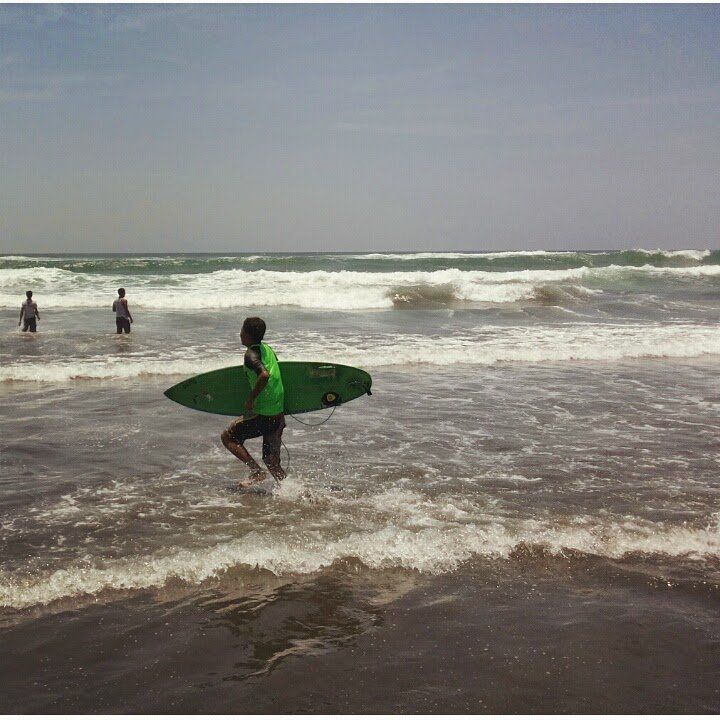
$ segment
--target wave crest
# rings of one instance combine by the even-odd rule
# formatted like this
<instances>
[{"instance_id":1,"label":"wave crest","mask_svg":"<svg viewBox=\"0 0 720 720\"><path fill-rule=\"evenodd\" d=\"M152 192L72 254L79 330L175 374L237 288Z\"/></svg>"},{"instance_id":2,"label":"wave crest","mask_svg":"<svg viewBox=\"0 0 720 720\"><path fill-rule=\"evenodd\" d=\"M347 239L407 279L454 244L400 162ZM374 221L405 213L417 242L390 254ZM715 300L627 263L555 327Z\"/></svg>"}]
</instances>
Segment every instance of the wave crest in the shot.
<instances>
[{"instance_id":1,"label":"wave crest","mask_svg":"<svg viewBox=\"0 0 720 720\"><path fill-rule=\"evenodd\" d=\"M125 284L132 307L183 310L247 307L298 307L321 310L350 311L369 309L388 309L394 306L438 307L456 304L477 305L537 301L547 285L573 285L600 291L604 288L632 289L634 282L646 288L648 281L679 282L720 276L720 265L703 264L686 267L661 267L646 264L637 266L578 267L561 269L527 269L507 271L466 270L455 268L432 270L371 272L343 270L336 271L316 270L306 272L244 269L217 270L212 273L151 275L135 276ZM39 266L34 268L0 269L0 307L18 307L26 289L33 287L40 308L108 308L121 281L114 275L89 275L51 267Z\"/></svg>"},{"instance_id":2,"label":"wave crest","mask_svg":"<svg viewBox=\"0 0 720 720\"><path fill-rule=\"evenodd\" d=\"M588 361L603 362L653 358L697 358L709 355L720 355L720 331L714 326L685 324L665 325L636 324L632 325L604 325L581 323L565 323L561 325L528 327L483 326L468 335L452 335L442 338L443 352L438 354L434 339L418 334L385 334L364 338L360 344L355 336L336 336L322 340L325 360L372 369L380 367L408 368L435 364L492 365L499 363L531 363ZM0 382L24 381L53 383L87 379L134 378L145 376L193 375L229 365L232 355L216 351L211 354L201 349L177 351L166 359L154 357L135 357L131 363L124 357L82 358L59 361L46 360L17 362L0 366ZM317 360L317 336L309 332L276 345L283 358L311 361ZM387 347L392 347L394 352L387 354Z\"/></svg>"},{"instance_id":3,"label":"wave crest","mask_svg":"<svg viewBox=\"0 0 720 720\"><path fill-rule=\"evenodd\" d=\"M718 559L720 551L720 531L717 515L713 524L704 529L668 527L661 524L643 527L618 524L588 526L583 521L556 526L548 526L538 521L496 522L485 525L472 524L425 528L414 530L390 525L371 532L357 531L330 542L325 538L310 540L305 536L281 538L254 531L240 539L204 549L180 550L172 554L131 558L90 566L71 566L40 577L0 575L0 606L20 609L36 605L44 605L63 598L97 594L107 590L132 590L163 586L173 580L198 584L233 568L262 569L277 575L314 573L344 559L357 559L369 568L400 568L435 574L451 571L474 556L506 558L528 546L539 546L547 553L559 555L571 551L620 560L628 556L646 556L685 557L692 560Z\"/></svg>"},{"instance_id":4,"label":"wave crest","mask_svg":"<svg viewBox=\"0 0 720 720\"><path fill-rule=\"evenodd\" d=\"M461 300L455 295L455 288L451 285L440 285L421 284L409 286L401 286L393 288L389 291L394 306L401 308L435 308L452 307L461 304Z\"/></svg>"},{"instance_id":5,"label":"wave crest","mask_svg":"<svg viewBox=\"0 0 720 720\"><path fill-rule=\"evenodd\" d=\"M574 304L595 294L595 292L581 286L575 285L561 285L547 284L538 286L534 289L532 299L536 302L542 305L557 306L565 306Z\"/></svg>"}]
</instances>

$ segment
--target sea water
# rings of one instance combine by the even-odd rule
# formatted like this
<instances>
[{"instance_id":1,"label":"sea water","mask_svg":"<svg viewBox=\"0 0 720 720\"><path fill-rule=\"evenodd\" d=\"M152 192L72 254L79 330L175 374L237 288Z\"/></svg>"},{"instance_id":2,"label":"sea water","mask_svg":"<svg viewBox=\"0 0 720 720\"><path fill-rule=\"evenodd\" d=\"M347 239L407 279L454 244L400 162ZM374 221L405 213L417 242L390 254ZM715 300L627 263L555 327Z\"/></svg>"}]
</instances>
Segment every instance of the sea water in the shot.
<instances>
[{"instance_id":1,"label":"sea water","mask_svg":"<svg viewBox=\"0 0 720 720\"><path fill-rule=\"evenodd\" d=\"M377 622L377 608L426 582L465 576L477 588L516 577L518 558L537 557L559 577L601 565L663 587L717 588L720 577L720 379L720 252L706 250L605 252L383 253L268 255L84 255L0 257L0 573L0 621L14 650L55 617L67 628L107 609L187 607L204 617L239 607L269 608L299 588L317 603L337 573L348 575L330 594L343 607L343 622L302 621L311 628L298 646L297 629L276 628L274 649L260 661L257 642L243 655L249 675L290 654L311 656L353 641ZM282 459L290 474L270 495L240 494L229 489L247 473L218 440L230 419L192 411L167 401L162 391L186 376L243 362L239 328L248 314L265 318L268 342L282 360L323 360L360 366L373 374L373 393L338 409L327 424L325 412L288 420ZM20 333L16 322L26 290L32 288L41 316L36 336ZM124 286L135 322L129 336L116 336L112 301ZM64 703L57 687L24 709L96 709L102 705ZM98 648L111 642L111 634L94 634ZM615 578L606 585L625 590L629 581ZM252 613L242 632L261 627ZM362 618L348 630L346 614ZM37 641L52 656L50 640Z\"/></svg>"}]
</instances>

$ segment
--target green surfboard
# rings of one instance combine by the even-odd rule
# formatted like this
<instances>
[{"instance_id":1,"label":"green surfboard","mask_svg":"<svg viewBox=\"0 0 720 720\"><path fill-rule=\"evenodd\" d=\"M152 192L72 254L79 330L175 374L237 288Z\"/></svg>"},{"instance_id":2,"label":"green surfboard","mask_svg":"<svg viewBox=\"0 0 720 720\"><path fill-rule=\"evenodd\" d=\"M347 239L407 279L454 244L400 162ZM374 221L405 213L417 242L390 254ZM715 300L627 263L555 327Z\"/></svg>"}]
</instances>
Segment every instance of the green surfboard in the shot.
<instances>
[{"instance_id":1,"label":"green surfboard","mask_svg":"<svg viewBox=\"0 0 720 720\"><path fill-rule=\"evenodd\" d=\"M284 413L289 414L299 414L337 406L366 394L371 395L372 378L368 373L358 368L330 363L288 361L279 363L285 391ZM205 373L187 379L166 390L164 394L173 401L196 410L223 415L240 416L245 412L245 404L251 388L241 364Z\"/></svg>"}]
</instances>

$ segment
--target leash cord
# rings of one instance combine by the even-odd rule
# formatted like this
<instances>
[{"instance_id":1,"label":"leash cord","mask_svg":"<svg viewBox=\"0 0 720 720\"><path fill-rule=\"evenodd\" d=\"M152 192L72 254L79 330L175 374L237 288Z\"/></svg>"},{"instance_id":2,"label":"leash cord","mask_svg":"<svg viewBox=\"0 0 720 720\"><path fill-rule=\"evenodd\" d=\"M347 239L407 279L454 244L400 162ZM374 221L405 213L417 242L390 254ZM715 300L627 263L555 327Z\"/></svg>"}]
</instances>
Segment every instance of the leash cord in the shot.
<instances>
[{"instance_id":1,"label":"leash cord","mask_svg":"<svg viewBox=\"0 0 720 720\"><path fill-rule=\"evenodd\" d=\"M300 420L294 415L289 416L301 424L310 427L319 427L323 425L328 422L334 413L337 406L333 406L331 413L322 422L318 423L307 423ZM281 443L287 455L287 463L285 468L282 470L287 474L289 471L291 459L289 451L283 440L281 438Z\"/></svg>"},{"instance_id":2,"label":"leash cord","mask_svg":"<svg viewBox=\"0 0 720 720\"><path fill-rule=\"evenodd\" d=\"M282 468L285 473L288 474L290 467L290 454L288 449L283 440L281 438L282 447L284 448L287 455L287 463L285 468Z\"/></svg>"},{"instance_id":3,"label":"leash cord","mask_svg":"<svg viewBox=\"0 0 720 720\"><path fill-rule=\"evenodd\" d=\"M312 427L319 427L323 425L329 421L334 414L335 410L338 406L333 406L331 413L320 423L307 423L299 419L293 415L289 415L296 421L305 426Z\"/></svg>"},{"instance_id":4,"label":"leash cord","mask_svg":"<svg viewBox=\"0 0 720 720\"><path fill-rule=\"evenodd\" d=\"M334 405L330 414L320 423L307 423L298 419L295 415L289 414L292 418L301 424L308 427L320 427L329 421L332 417L336 409L340 405ZM281 440L282 446L284 448L287 455L287 465L283 469L285 473L288 473L290 466L290 460L291 460L289 451L283 440ZM355 385L360 385L369 396L371 394L370 390L365 384L358 381L352 381L348 384Z\"/></svg>"}]
</instances>

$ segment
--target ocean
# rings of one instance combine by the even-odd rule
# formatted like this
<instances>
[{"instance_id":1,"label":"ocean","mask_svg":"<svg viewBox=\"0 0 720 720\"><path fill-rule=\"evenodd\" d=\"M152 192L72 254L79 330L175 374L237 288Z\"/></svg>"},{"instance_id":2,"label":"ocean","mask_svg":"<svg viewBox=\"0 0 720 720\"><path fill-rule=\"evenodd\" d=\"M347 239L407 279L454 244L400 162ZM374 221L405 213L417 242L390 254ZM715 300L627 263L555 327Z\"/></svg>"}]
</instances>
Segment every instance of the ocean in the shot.
<instances>
[{"instance_id":1,"label":"ocean","mask_svg":"<svg viewBox=\"0 0 720 720\"><path fill-rule=\"evenodd\" d=\"M1 712L720 712L720 250L570 252L95 255L0 256L0 675L3 679ZM340 407L326 423L322 412L287 420L282 458L289 477L267 495L232 490L247 472L218 439L230 418L195 412L166 400L163 390L190 375L243 362L239 328L248 314L266 319L267 339L282 360L322 360L361 366L373 375L373 394ZM112 303L123 286L135 321L130 335L116 336ZM21 303L30 288L41 317L34 337L16 327Z\"/></svg>"}]
</instances>

